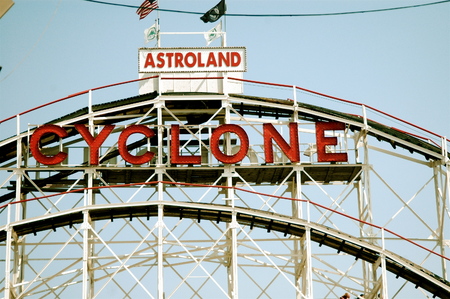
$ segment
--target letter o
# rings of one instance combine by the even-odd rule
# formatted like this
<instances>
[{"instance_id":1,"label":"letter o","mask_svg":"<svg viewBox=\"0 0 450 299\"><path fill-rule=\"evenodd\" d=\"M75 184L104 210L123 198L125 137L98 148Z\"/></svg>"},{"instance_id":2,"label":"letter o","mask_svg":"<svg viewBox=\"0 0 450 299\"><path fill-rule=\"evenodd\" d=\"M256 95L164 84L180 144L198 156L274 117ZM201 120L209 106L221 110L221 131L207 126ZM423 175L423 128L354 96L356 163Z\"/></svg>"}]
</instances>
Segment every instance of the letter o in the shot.
<instances>
[{"instance_id":1,"label":"letter o","mask_svg":"<svg viewBox=\"0 0 450 299\"><path fill-rule=\"evenodd\" d=\"M195 66L197 62L197 58L195 54L192 52L188 52L184 57L184 65L185 63L186 67L190 67L190 68ZM192 58L192 62L189 61L189 58Z\"/></svg>"},{"instance_id":2,"label":"letter o","mask_svg":"<svg viewBox=\"0 0 450 299\"><path fill-rule=\"evenodd\" d=\"M247 154L249 146L249 141L247 133L239 126L234 124L226 124L220 126L213 131L211 137L211 151L216 158L220 161L226 164L232 164L237 163L243 160ZM241 143L239 151L233 155L229 155L222 153L219 147L219 140L222 135L227 132L236 134L239 138Z\"/></svg>"},{"instance_id":3,"label":"letter o","mask_svg":"<svg viewBox=\"0 0 450 299\"><path fill-rule=\"evenodd\" d=\"M143 125L133 125L128 127L123 130L119 137L118 144L118 149L120 154L124 160L132 164L137 165L146 163L152 160L155 154L155 153L147 151L142 155L138 156L132 155L128 151L126 143L128 139L132 134L139 133L145 135L148 139L155 135L154 131Z\"/></svg>"},{"instance_id":4,"label":"letter o","mask_svg":"<svg viewBox=\"0 0 450 299\"><path fill-rule=\"evenodd\" d=\"M59 164L67 158L67 153L61 152L53 156L47 156L41 153L39 144L41 139L45 134L49 134L53 133L62 138L67 137L68 135L65 129L62 128L62 127L50 124L48 124L40 127L35 130L30 139L30 147L31 153L36 160L36 161L45 165L52 165Z\"/></svg>"}]
</instances>

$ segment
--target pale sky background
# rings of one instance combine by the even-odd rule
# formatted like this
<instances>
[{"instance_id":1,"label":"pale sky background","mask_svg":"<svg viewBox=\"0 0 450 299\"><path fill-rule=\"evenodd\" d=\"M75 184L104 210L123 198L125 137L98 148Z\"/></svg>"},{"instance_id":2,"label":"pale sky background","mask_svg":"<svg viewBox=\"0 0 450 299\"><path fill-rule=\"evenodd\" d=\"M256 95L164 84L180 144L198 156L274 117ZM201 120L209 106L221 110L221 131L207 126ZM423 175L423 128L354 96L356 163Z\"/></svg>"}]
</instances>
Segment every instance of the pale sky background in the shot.
<instances>
[{"instance_id":1,"label":"pale sky background","mask_svg":"<svg viewBox=\"0 0 450 299\"><path fill-rule=\"evenodd\" d=\"M247 48L248 70L244 75L245 79L294 85L374 107L441 135L450 137L450 1L440 4L399 10L345 15L286 17L226 17L227 46L243 46ZM0 120L34 107L87 89L138 78L138 48L155 46L154 42L144 43L144 30L153 24L158 14L154 12L140 21L135 8L107 5L80 0L15 0L15 4L0 20ZM245 1L227 0L229 14L320 14L370 10L430 3L434 0L329 0L292 0L288 1L250 0ZM161 31L165 32L186 31L206 31L218 24L204 24L197 14L185 14L160 12ZM88 102L85 95L33 114L23 121L41 124L86 106ZM160 0L160 8L204 13L220 0L173 1ZM163 36L161 45L165 47L206 46L202 35L181 36ZM134 83L125 87L125 93L108 92L93 96L95 104L138 95L138 84ZM246 85L243 94L285 98L290 94L275 88L258 89ZM14 122L0 124L0 141L15 134ZM309 97L307 102L333 109L334 103L319 97ZM139 6L143 0L106 0L112 3ZM216 40L210 46L220 46L220 41ZM298 101L303 101L303 94L298 94ZM26 130L26 124L22 124L21 131ZM417 172L404 175L417 176ZM411 186L395 186L407 189ZM376 165L383 161L373 160Z\"/></svg>"},{"instance_id":2,"label":"pale sky background","mask_svg":"<svg viewBox=\"0 0 450 299\"><path fill-rule=\"evenodd\" d=\"M227 42L228 46L243 46L247 47L248 69L243 78L255 80L295 85L374 107L445 136L450 136L450 29L450 2L428 6L382 12L329 16L305 17L226 17ZM155 43L144 44L143 31L153 23L158 14L154 12L140 21L133 8L98 4L81 0L16 0L14 5L0 20L0 94L1 104L0 119L86 89L137 78L137 51L139 47L153 47ZM433 1L405 0L401 1L311 0L287 1L250 0L246 1L227 0L229 14L311 14L369 10L428 3ZM161 31L207 31L216 24L204 23L199 19L200 15L160 12ZM188 1L160 0L160 8L197 12L205 12L219 1L214 0ZM181 37L163 36L162 46L206 46L202 35ZM143 0L110 0L114 3L139 6ZM137 95L137 84L133 84L127 96ZM268 90L267 96L277 97L277 90ZM317 105L327 106L327 102L317 98ZM54 116L60 116L60 109L55 107ZM217 40L210 46L219 46L221 41ZM243 93L251 95L251 89L246 88ZM122 97L118 96L100 101L115 100ZM84 102L76 107L87 106Z\"/></svg>"}]
</instances>

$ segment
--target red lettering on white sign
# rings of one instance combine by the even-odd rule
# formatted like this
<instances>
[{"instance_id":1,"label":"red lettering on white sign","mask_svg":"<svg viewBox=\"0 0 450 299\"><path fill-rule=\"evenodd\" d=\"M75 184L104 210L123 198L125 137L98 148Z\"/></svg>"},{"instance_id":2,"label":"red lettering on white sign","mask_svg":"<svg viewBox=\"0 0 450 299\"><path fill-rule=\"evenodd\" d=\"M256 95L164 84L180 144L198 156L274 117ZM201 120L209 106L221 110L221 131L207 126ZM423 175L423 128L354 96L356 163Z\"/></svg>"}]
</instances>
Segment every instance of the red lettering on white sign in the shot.
<instances>
[{"instance_id":1,"label":"red lettering on white sign","mask_svg":"<svg viewBox=\"0 0 450 299\"><path fill-rule=\"evenodd\" d=\"M210 48L206 49L200 48L170 49L162 48L140 49L139 70L141 72L193 72L218 72L237 71L241 72L246 71L245 48L224 48Z\"/></svg>"}]
</instances>

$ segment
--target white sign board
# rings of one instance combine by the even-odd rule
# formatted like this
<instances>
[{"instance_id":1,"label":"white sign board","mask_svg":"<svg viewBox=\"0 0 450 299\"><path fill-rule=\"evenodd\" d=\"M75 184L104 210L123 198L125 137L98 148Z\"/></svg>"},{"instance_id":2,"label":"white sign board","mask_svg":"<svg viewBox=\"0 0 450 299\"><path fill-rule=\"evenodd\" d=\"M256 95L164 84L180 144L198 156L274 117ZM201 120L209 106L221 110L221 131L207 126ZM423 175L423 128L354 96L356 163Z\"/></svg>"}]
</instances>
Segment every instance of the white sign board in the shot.
<instances>
[{"instance_id":1,"label":"white sign board","mask_svg":"<svg viewBox=\"0 0 450 299\"><path fill-rule=\"evenodd\" d=\"M246 49L243 47L221 47L219 48L140 48L138 56L139 69L139 73L160 73L201 72L246 72Z\"/></svg>"}]
</instances>

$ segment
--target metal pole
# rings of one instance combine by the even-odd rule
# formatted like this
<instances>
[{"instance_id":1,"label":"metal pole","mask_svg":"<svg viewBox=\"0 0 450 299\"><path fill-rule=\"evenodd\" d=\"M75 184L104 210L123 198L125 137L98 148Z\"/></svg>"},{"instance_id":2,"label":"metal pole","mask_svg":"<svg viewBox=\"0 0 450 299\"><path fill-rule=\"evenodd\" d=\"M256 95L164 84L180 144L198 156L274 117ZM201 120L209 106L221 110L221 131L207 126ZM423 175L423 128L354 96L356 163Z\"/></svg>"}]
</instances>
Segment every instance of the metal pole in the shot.
<instances>
[{"instance_id":1,"label":"metal pole","mask_svg":"<svg viewBox=\"0 0 450 299\"><path fill-rule=\"evenodd\" d=\"M303 238L294 237L293 241L293 248L292 257L294 261L294 273L296 288L302 292L296 291L296 299L304 298L304 294L308 293L308 267L305 267L305 262L301 261L301 259L306 260L307 254L307 246L305 246L305 239ZM291 192L293 198L297 199L301 199L301 173L303 168L299 166L296 166L295 173L295 177L290 184ZM302 219L303 215L302 206L302 202L293 200L292 203L292 214L294 218Z\"/></svg>"},{"instance_id":2,"label":"metal pole","mask_svg":"<svg viewBox=\"0 0 450 299\"><path fill-rule=\"evenodd\" d=\"M232 222L226 226L230 233L226 235L227 241L228 244L232 244L228 247L229 261L227 266L228 276L228 292L230 297L236 299L238 298L238 275L237 270L238 266L237 259L237 233L236 231L239 226L238 225L236 217L236 212L234 211L235 203L235 196L233 188L233 181L232 174L234 171L234 166L228 164L224 166L224 171L226 176L227 196L228 205L231 205L233 209L232 218ZM223 104L225 107L225 124L231 123L230 106L227 98ZM232 150L231 147L231 141L230 134L226 132L225 137L225 150L229 156Z\"/></svg>"},{"instance_id":3,"label":"metal pole","mask_svg":"<svg viewBox=\"0 0 450 299\"><path fill-rule=\"evenodd\" d=\"M445 247L446 249L445 240L445 212L447 209L447 201L450 196L450 189L449 191L450 183L450 165L448 155L446 137L441 137L442 161L436 162L433 168L434 176L437 216L438 230L437 228L438 237L438 246L440 250L441 255L445 256ZM447 274L446 263L445 259L441 258L442 270L442 277L447 280ZM444 168L445 169L441 170L441 162Z\"/></svg>"},{"instance_id":4,"label":"metal pole","mask_svg":"<svg viewBox=\"0 0 450 299\"><path fill-rule=\"evenodd\" d=\"M164 281L163 277L164 273L164 252L163 241L164 237L163 232L163 221L164 213L163 206L161 203L158 207L158 235L157 264L157 270L158 274L157 281L158 286L157 289L159 299L164 299ZM162 182L163 178L164 168L162 157L163 153L163 147L162 145L164 129L163 124L163 114L162 116L163 103L159 101L157 109L158 133L158 167L157 171L158 181L158 201L162 202L164 199L164 186Z\"/></svg>"},{"instance_id":5,"label":"metal pole","mask_svg":"<svg viewBox=\"0 0 450 299\"><path fill-rule=\"evenodd\" d=\"M236 213L237 212L233 211L232 216L232 221L229 227L231 232L230 236L231 240L231 259L228 272L229 278L229 294L231 298L238 299L238 283L237 276L238 278L237 270L238 266L237 259L237 231L238 225L236 217ZM235 203L234 205L235 200L234 195L234 190L229 187L228 192L229 199L231 195L231 204L234 210ZM227 179L227 184L228 186L232 185L232 178L230 175Z\"/></svg>"},{"instance_id":6,"label":"metal pole","mask_svg":"<svg viewBox=\"0 0 450 299\"><path fill-rule=\"evenodd\" d=\"M306 249L306 270L307 268L306 275L306 279L307 283L306 290L306 297L309 299L314 299L313 290L312 267L312 263L311 242L311 236L310 227L308 226L305 232L306 238L305 237Z\"/></svg>"},{"instance_id":7,"label":"metal pole","mask_svg":"<svg viewBox=\"0 0 450 299\"><path fill-rule=\"evenodd\" d=\"M86 212L84 212L83 217L83 298L87 299L93 297L94 293L94 279L92 271L92 262L90 258L93 253L93 249L90 240L92 234L91 229L93 229L89 214ZM87 177L87 185L88 189L85 193L85 206L90 206L95 204L93 192L92 188L95 169L91 168L85 170L85 174ZM88 120L89 132L93 137L95 133L95 124L94 126L92 103L93 101L92 90L89 90L88 97L88 111L89 115ZM90 156L90 152L88 156L89 158L89 165L91 165Z\"/></svg>"},{"instance_id":8,"label":"metal pole","mask_svg":"<svg viewBox=\"0 0 450 299\"><path fill-rule=\"evenodd\" d=\"M15 201L20 201L22 196L20 195L22 194L21 189L23 177L23 171L21 170L22 160L22 145L21 138L19 138L20 134L20 115L17 115L16 120L16 134L17 138L16 145L17 150L16 151L16 168L17 168L15 172L16 174L16 196ZM22 217L21 216L22 204L16 204L15 211L15 221L19 221Z\"/></svg>"},{"instance_id":9,"label":"metal pole","mask_svg":"<svg viewBox=\"0 0 450 299\"><path fill-rule=\"evenodd\" d=\"M362 139L363 149L364 154L362 178L358 184L357 188L358 192L358 201L359 219L371 223L373 222L372 215L371 190L370 189L370 173L369 154L368 135L367 133L369 128L367 120L366 108L363 104L362 108L364 127L361 131L359 138ZM371 264L363 262L362 267L364 286L365 292L369 292L372 288L369 281L376 282L376 268ZM371 237L373 234L372 226L366 226L362 223L360 223L360 234L361 238ZM369 238L368 242L374 243L373 239ZM370 272L372 272L372 278L369 277Z\"/></svg>"},{"instance_id":10,"label":"metal pole","mask_svg":"<svg viewBox=\"0 0 450 299\"><path fill-rule=\"evenodd\" d=\"M89 245L90 245L89 239L90 231L90 222L89 215L86 210L83 214L83 222L82 226L83 232L83 252L82 275L82 299L89 299L93 297L93 290L91 287L93 284L90 273L91 270L89 261L90 255Z\"/></svg>"},{"instance_id":11,"label":"metal pole","mask_svg":"<svg viewBox=\"0 0 450 299\"><path fill-rule=\"evenodd\" d=\"M383 228L382 228L381 234L382 232L382 248L383 252L380 255L381 260L382 282L381 298L389 298L388 295L387 276L386 262L386 258L384 253L385 249L385 232Z\"/></svg>"},{"instance_id":12,"label":"metal pole","mask_svg":"<svg viewBox=\"0 0 450 299\"><path fill-rule=\"evenodd\" d=\"M5 285L5 291L4 295L5 295L4 299L10 299L13 291L11 288L10 274L11 268L12 238L12 228L9 227L7 230L6 245L5 267L5 277L4 281Z\"/></svg>"}]
</instances>

